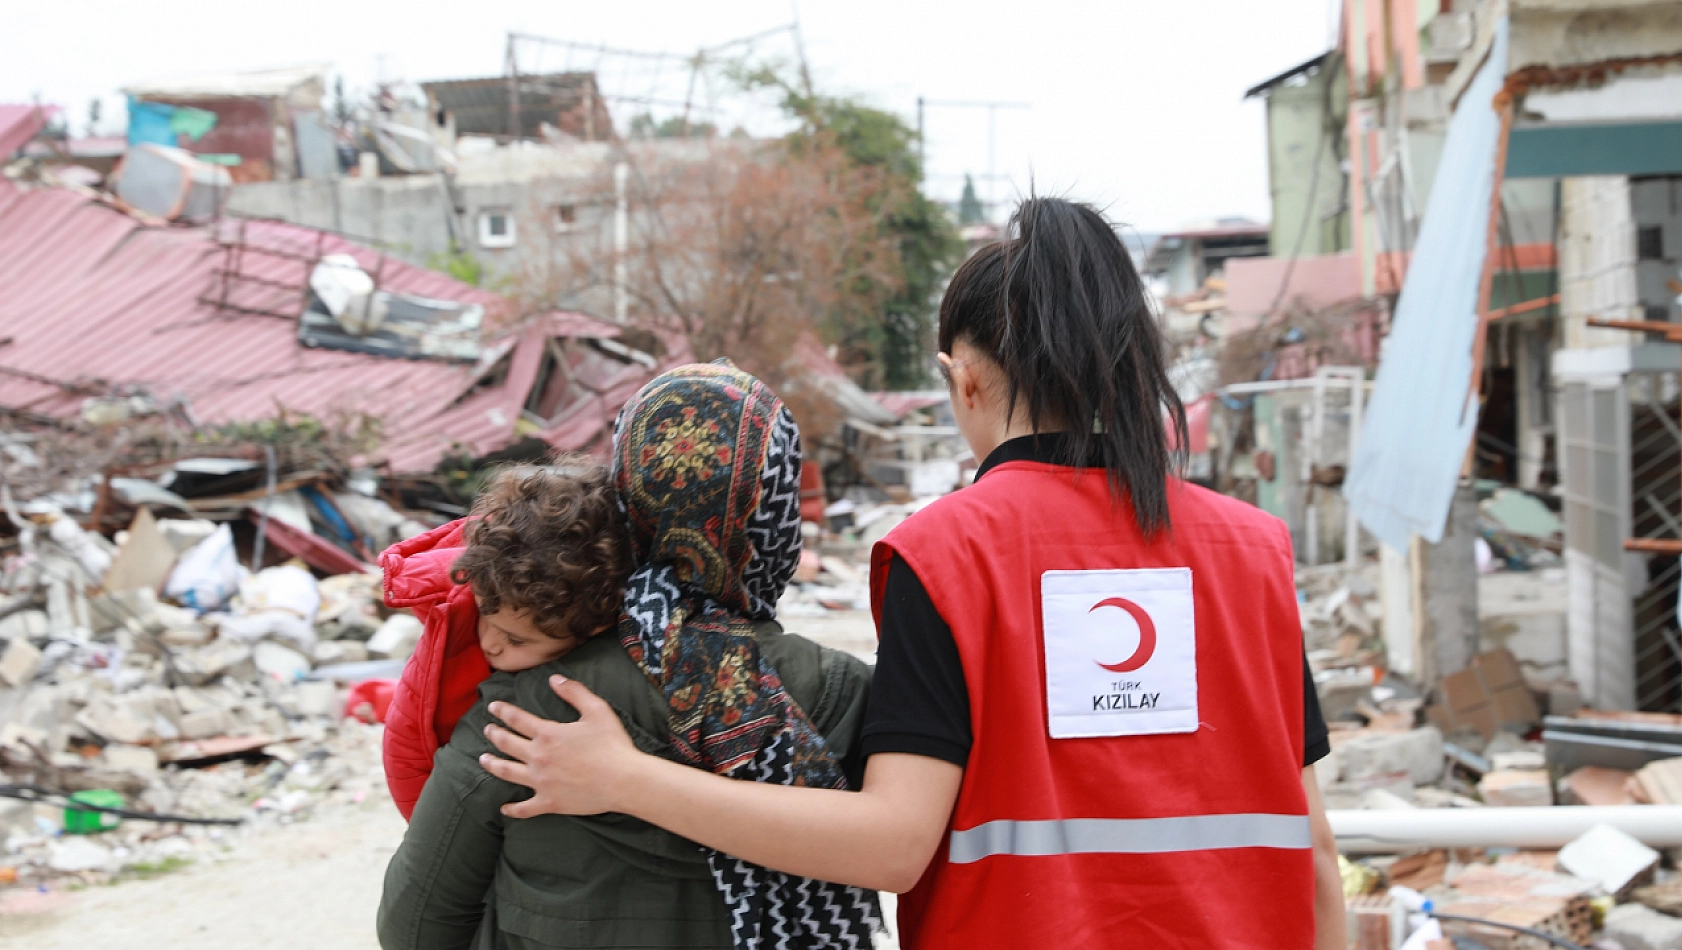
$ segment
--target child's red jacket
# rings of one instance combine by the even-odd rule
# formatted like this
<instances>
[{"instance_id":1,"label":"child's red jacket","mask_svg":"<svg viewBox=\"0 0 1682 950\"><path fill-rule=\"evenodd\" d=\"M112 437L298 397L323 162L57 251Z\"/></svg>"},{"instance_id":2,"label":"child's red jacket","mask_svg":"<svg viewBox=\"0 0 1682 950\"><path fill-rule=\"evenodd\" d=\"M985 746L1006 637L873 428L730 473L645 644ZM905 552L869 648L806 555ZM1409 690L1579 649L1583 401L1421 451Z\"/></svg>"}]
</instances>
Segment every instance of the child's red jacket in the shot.
<instances>
[{"instance_id":1,"label":"child's red jacket","mask_svg":"<svg viewBox=\"0 0 1682 950\"><path fill-rule=\"evenodd\" d=\"M386 549L380 556L385 603L392 608L410 608L424 624L424 632L399 681L387 716L383 744L383 757L387 781L395 803L405 819L409 818L432 768L435 751L448 742L456 723L477 701L477 687L491 672L477 639L478 612L471 586L450 581L450 571L465 545L462 518Z\"/></svg>"}]
</instances>

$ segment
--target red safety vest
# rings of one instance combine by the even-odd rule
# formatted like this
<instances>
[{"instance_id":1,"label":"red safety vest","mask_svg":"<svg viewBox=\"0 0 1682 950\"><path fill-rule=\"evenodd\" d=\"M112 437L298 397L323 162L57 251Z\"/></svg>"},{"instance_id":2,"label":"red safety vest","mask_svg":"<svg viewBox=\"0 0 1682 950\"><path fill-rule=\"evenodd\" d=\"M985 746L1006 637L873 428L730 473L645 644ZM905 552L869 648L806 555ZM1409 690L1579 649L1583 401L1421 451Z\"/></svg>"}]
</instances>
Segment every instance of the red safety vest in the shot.
<instances>
[{"instance_id":1,"label":"red safety vest","mask_svg":"<svg viewBox=\"0 0 1682 950\"><path fill-rule=\"evenodd\" d=\"M901 941L908 950L1044 947L1309 948L1314 934L1311 834L1301 776L1304 747L1302 648L1289 535L1282 522L1248 505L1178 481L1170 485L1171 532L1146 543L1129 511L1116 508L1102 471L1012 460L909 518L873 551L873 601L879 619L888 564L896 553L914 570L955 637L969 694L973 743L949 829L922 880L900 902Z\"/></svg>"}]
</instances>

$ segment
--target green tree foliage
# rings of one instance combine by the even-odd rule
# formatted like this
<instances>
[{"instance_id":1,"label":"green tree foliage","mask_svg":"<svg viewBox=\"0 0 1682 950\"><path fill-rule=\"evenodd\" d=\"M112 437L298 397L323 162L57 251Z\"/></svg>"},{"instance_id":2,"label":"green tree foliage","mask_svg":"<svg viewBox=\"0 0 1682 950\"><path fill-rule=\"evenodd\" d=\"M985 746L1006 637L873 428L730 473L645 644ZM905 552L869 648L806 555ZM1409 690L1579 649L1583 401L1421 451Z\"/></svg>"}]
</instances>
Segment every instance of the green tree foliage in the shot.
<instances>
[{"instance_id":1,"label":"green tree foliage","mask_svg":"<svg viewBox=\"0 0 1682 950\"><path fill-rule=\"evenodd\" d=\"M476 287L481 286L485 276L483 263L474 255L464 250L456 250L448 253L436 253L429 256L425 265L430 269L441 272L459 281Z\"/></svg>"},{"instance_id":2,"label":"green tree foliage","mask_svg":"<svg viewBox=\"0 0 1682 950\"><path fill-rule=\"evenodd\" d=\"M885 295L885 304L874 313L836 313L831 320L830 341L840 345L844 362L855 368L864 364L863 385L891 389L914 389L929 383L938 294L965 250L950 217L921 191L923 171L918 157L916 131L899 116L870 106L857 99L810 94L772 67L740 73L744 86L781 90L784 111L801 123L788 139L797 150L803 141L824 140L835 142L855 164L883 176L872 210L883 233L891 237L898 251L899 286Z\"/></svg>"},{"instance_id":3,"label":"green tree foliage","mask_svg":"<svg viewBox=\"0 0 1682 950\"><path fill-rule=\"evenodd\" d=\"M985 211L979 199L971 175L965 174L965 181L958 208L958 216L959 224L965 226L984 223L986 219Z\"/></svg>"},{"instance_id":4,"label":"green tree foliage","mask_svg":"<svg viewBox=\"0 0 1682 950\"><path fill-rule=\"evenodd\" d=\"M629 123L628 137L634 139L709 138L717 134L717 126L709 122L687 121L680 116L672 116L658 122L648 113L644 112L632 117Z\"/></svg>"}]
</instances>

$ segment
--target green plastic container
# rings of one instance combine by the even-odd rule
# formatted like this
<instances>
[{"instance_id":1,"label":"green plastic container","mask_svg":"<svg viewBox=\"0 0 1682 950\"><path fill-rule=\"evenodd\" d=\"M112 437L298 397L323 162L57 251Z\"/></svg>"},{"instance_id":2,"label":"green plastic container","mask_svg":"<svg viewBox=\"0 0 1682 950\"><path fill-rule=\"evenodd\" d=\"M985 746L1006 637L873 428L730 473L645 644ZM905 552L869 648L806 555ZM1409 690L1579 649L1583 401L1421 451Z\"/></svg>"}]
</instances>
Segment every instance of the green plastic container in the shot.
<instances>
[{"instance_id":1,"label":"green plastic container","mask_svg":"<svg viewBox=\"0 0 1682 950\"><path fill-rule=\"evenodd\" d=\"M114 829L120 824L120 818L112 813L79 809L69 806L64 811L64 832L71 834L92 834ZM105 808L122 808L126 802L121 794L112 790L98 789L72 793L70 801Z\"/></svg>"}]
</instances>

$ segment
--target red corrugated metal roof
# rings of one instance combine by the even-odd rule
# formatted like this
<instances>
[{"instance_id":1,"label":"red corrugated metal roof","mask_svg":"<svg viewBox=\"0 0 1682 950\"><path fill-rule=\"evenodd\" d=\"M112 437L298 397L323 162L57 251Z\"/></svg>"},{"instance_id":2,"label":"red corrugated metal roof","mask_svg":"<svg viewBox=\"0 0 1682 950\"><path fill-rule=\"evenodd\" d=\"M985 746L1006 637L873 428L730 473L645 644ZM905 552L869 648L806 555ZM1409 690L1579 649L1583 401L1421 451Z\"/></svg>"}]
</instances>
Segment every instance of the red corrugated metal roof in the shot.
<instances>
[{"instance_id":1,"label":"red corrugated metal roof","mask_svg":"<svg viewBox=\"0 0 1682 950\"><path fill-rule=\"evenodd\" d=\"M428 470L455 444L479 454L512 442L516 422L538 369L545 335L617 337L618 328L580 313L555 313L524 322L505 382L465 396L481 373L478 367L300 347L294 320L221 311L198 298L211 292L224 253L207 229L155 228L67 189L25 189L0 181L0 341L0 404L66 417L78 414L84 396L73 387L86 382L142 388L159 401L182 400L197 421L213 424L270 417L281 409L328 418L340 413L367 413L383 419L388 460L397 471ZM509 301L440 274L396 261L336 236L278 222L248 222L246 244L352 254L393 292L484 304L493 317L507 312ZM307 263L247 252L241 272L303 286ZM569 433L569 442L594 439L592 433Z\"/></svg>"},{"instance_id":2,"label":"red corrugated metal roof","mask_svg":"<svg viewBox=\"0 0 1682 950\"><path fill-rule=\"evenodd\" d=\"M59 110L56 106L49 106L10 104L0 104L0 159L7 158L31 140L44 126L47 120Z\"/></svg>"}]
</instances>

